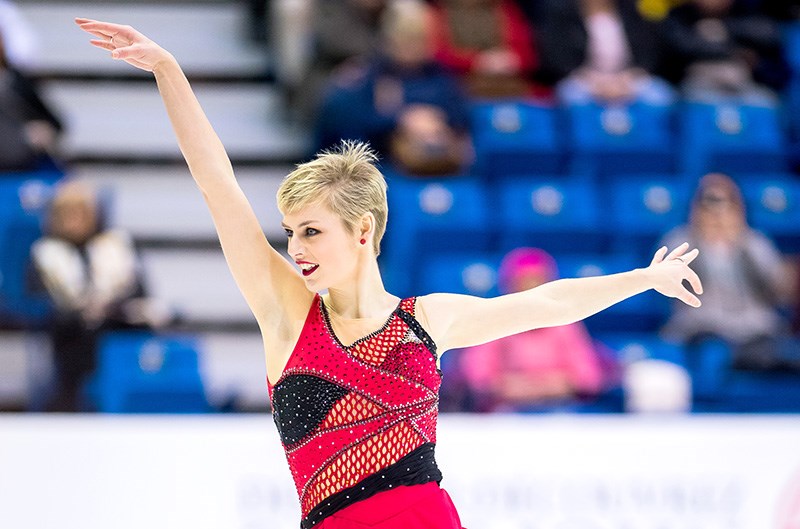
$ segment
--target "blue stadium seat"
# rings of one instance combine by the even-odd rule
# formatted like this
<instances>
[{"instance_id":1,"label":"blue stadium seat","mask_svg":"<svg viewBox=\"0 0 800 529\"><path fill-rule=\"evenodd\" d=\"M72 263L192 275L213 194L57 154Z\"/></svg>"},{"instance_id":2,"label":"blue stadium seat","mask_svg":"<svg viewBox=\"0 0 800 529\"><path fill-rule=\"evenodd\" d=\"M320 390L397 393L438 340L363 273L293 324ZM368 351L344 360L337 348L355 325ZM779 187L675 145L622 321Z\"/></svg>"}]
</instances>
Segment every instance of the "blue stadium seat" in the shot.
<instances>
[{"instance_id":1,"label":"blue stadium seat","mask_svg":"<svg viewBox=\"0 0 800 529\"><path fill-rule=\"evenodd\" d=\"M733 175L756 172L773 172L786 170L788 162L785 136L782 129L779 110L775 108L728 104L686 103L681 113L681 147L682 151L681 172L692 178L713 171L718 171Z\"/></svg>"},{"instance_id":2,"label":"blue stadium seat","mask_svg":"<svg viewBox=\"0 0 800 529\"><path fill-rule=\"evenodd\" d=\"M795 22L786 25L784 29L784 42L785 56L790 68L795 75L800 75L800 23Z\"/></svg>"},{"instance_id":3,"label":"blue stadium seat","mask_svg":"<svg viewBox=\"0 0 800 529\"><path fill-rule=\"evenodd\" d=\"M601 178L611 175L635 172L674 172L676 168L676 159L673 127L674 109L672 105L657 106L639 103L629 105L607 106L590 103L566 106L565 110L567 117L570 142L573 156L571 172L577 174L586 172Z\"/></svg>"},{"instance_id":4,"label":"blue stadium seat","mask_svg":"<svg viewBox=\"0 0 800 529\"><path fill-rule=\"evenodd\" d=\"M492 180L502 177L524 174L553 174L563 172L565 156L559 131L557 110L551 107L537 105L519 100L500 102L484 102L475 104L472 108L472 117L473 139L477 157L476 166L477 172Z\"/></svg>"},{"instance_id":5,"label":"blue stadium seat","mask_svg":"<svg viewBox=\"0 0 800 529\"><path fill-rule=\"evenodd\" d=\"M722 399L716 406L710 405L708 411L719 412L748 413L800 413L800 375L796 373L765 373L735 372L729 376Z\"/></svg>"},{"instance_id":6,"label":"blue stadium seat","mask_svg":"<svg viewBox=\"0 0 800 529\"><path fill-rule=\"evenodd\" d=\"M788 121L788 155L790 167L796 167L800 166L800 74L791 79L786 90L785 103L786 120Z\"/></svg>"},{"instance_id":7,"label":"blue stadium seat","mask_svg":"<svg viewBox=\"0 0 800 529\"><path fill-rule=\"evenodd\" d=\"M45 294L31 291L28 273L30 269L30 247L41 235L41 223L51 190L50 182L23 177L0 179L0 318L6 325L33 325L43 323L50 309Z\"/></svg>"},{"instance_id":8,"label":"blue stadium seat","mask_svg":"<svg viewBox=\"0 0 800 529\"><path fill-rule=\"evenodd\" d=\"M607 248L608 233L601 228L598 198L594 187L586 182L571 180L546 181L509 181L504 183L500 193L500 206L498 226L500 249L506 251L522 246L539 247L553 254L599 252Z\"/></svg>"},{"instance_id":9,"label":"blue stadium seat","mask_svg":"<svg viewBox=\"0 0 800 529\"><path fill-rule=\"evenodd\" d=\"M762 231L771 237L783 252L790 254L800 252L800 181L786 177L772 175L759 179L752 178L742 183L742 189L747 206L749 219L753 227Z\"/></svg>"},{"instance_id":10,"label":"blue stadium seat","mask_svg":"<svg viewBox=\"0 0 800 529\"><path fill-rule=\"evenodd\" d=\"M384 278L392 290L404 295L414 295L419 284L421 257L428 257L457 250L481 252L491 250L492 234L488 203L482 184L473 179L413 180L394 176L389 179L389 222L385 242L385 254L380 262L384 268Z\"/></svg>"},{"instance_id":11,"label":"blue stadium seat","mask_svg":"<svg viewBox=\"0 0 800 529\"><path fill-rule=\"evenodd\" d=\"M586 319L587 328L593 333L624 332L655 332L666 319L669 308L669 301L652 290L630 298ZM647 265L649 261L642 261L638 256L628 253L615 253L607 255L591 254L557 256L561 278L588 277L624 272Z\"/></svg>"},{"instance_id":12,"label":"blue stadium seat","mask_svg":"<svg viewBox=\"0 0 800 529\"><path fill-rule=\"evenodd\" d=\"M467 254L459 252L455 252L451 254L441 254L428 258L420 256L423 261L420 282L420 294L427 294L435 292L443 292L470 295L484 297L491 297L499 295L497 280L501 257L487 254Z\"/></svg>"},{"instance_id":13,"label":"blue stadium seat","mask_svg":"<svg viewBox=\"0 0 800 529\"><path fill-rule=\"evenodd\" d=\"M112 332L106 334L100 342L96 372L88 385L88 394L95 404L98 411L110 413L202 413L212 411L206 398L198 366L198 345L194 338L186 336L158 336L148 332Z\"/></svg>"},{"instance_id":14,"label":"blue stadium seat","mask_svg":"<svg viewBox=\"0 0 800 529\"><path fill-rule=\"evenodd\" d=\"M649 261L661 237L671 229L687 222L691 191L687 185L672 178L661 175L643 175L634 177L621 177L614 179L606 189L609 191L605 203L610 205L608 212L608 221L612 234L612 247L614 252L627 252Z\"/></svg>"},{"instance_id":15,"label":"blue stadium seat","mask_svg":"<svg viewBox=\"0 0 800 529\"><path fill-rule=\"evenodd\" d=\"M652 333L619 332L613 333L597 334L595 338L617 352L617 356L621 363L626 364L644 359L664 360L685 367L685 352L683 346L665 341Z\"/></svg>"}]
</instances>

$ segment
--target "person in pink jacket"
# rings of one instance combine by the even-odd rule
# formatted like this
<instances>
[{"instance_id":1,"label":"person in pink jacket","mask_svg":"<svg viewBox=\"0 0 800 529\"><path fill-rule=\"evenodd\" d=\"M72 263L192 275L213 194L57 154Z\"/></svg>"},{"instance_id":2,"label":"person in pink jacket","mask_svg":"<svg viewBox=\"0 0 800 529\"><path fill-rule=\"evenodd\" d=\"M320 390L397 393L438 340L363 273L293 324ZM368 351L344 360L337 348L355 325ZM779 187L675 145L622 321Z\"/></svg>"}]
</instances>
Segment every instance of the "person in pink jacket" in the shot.
<instances>
[{"instance_id":1,"label":"person in pink jacket","mask_svg":"<svg viewBox=\"0 0 800 529\"><path fill-rule=\"evenodd\" d=\"M531 330L464 350L461 355L460 370L475 401L476 408L481 411L511 411L541 406L556 405L571 401L576 397L597 394L604 387L604 373L591 338L583 324L579 322L573 324ZM526 290L555 279L558 275L555 260L545 251L533 248L517 248L505 256L499 270L499 287L504 294Z\"/></svg>"}]
</instances>

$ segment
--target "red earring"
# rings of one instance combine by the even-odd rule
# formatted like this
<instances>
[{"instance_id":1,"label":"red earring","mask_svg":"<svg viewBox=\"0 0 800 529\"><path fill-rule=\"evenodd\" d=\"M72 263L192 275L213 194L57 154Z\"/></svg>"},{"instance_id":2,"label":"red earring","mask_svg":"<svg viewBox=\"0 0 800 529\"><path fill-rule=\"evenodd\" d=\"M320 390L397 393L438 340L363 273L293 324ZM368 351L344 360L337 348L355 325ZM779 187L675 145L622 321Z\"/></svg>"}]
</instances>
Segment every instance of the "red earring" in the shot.
<instances>
[{"instance_id":1,"label":"red earring","mask_svg":"<svg viewBox=\"0 0 800 529\"><path fill-rule=\"evenodd\" d=\"M362 245L366 244L366 239L362 238L360 241L360 242Z\"/></svg>"}]
</instances>

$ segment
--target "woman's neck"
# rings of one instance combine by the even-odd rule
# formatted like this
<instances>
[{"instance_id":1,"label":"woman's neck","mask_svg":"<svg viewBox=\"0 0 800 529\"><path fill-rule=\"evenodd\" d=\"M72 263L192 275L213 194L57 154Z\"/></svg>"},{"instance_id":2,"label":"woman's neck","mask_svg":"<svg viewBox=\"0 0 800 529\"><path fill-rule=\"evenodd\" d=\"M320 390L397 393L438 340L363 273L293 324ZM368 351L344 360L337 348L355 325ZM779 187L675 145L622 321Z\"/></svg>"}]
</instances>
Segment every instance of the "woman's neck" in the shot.
<instances>
[{"instance_id":1,"label":"woman's neck","mask_svg":"<svg viewBox=\"0 0 800 529\"><path fill-rule=\"evenodd\" d=\"M329 287L325 301L327 308L341 318L350 319L381 318L394 309L399 299L386 291L378 268L377 261L373 258L371 262L359 268L360 272L349 284Z\"/></svg>"}]
</instances>

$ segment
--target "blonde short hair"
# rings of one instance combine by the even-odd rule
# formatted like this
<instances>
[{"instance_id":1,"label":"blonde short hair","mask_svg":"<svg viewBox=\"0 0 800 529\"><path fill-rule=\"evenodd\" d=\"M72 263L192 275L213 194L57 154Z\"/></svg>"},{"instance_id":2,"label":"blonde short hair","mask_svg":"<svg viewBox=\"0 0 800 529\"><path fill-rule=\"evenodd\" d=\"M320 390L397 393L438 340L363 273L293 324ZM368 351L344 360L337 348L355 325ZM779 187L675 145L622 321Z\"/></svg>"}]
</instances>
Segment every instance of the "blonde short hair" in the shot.
<instances>
[{"instance_id":1,"label":"blonde short hair","mask_svg":"<svg viewBox=\"0 0 800 529\"><path fill-rule=\"evenodd\" d=\"M374 247L376 256L380 254L380 242L385 232L388 209L386 194L387 185L383 176L374 164L377 160L377 155L364 143L353 141L342 141L337 148L321 152L311 161L301 164L284 179L277 192L277 206L284 215L310 205L321 203L341 218L348 231L354 232L358 222L365 213L372 213L375 219Z\"/></svg>"}]
</instances>

